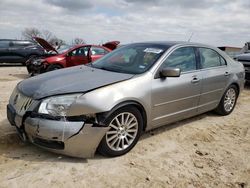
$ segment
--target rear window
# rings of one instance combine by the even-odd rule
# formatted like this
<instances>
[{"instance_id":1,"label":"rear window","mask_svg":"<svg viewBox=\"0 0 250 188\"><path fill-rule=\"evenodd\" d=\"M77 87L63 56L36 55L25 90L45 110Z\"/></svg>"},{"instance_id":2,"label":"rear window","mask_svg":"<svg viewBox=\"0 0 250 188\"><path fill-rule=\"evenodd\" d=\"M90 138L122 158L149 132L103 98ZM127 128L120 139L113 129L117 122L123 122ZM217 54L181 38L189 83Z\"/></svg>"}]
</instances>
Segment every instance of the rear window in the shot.
<instances>
[{"instance_id":1,"label":"rear window","mask_svg":"<svg viewBox=\"0 0 250 188\"><path fill-rule=\"evenodd\" d=\"M201 66L203 69L207 68L216 67L224 65L226 65L226 63L225 59L220 56L217 52L211 49L207 48L199 48L200 56L200 60Z\"/></svg>"}]
</instances>

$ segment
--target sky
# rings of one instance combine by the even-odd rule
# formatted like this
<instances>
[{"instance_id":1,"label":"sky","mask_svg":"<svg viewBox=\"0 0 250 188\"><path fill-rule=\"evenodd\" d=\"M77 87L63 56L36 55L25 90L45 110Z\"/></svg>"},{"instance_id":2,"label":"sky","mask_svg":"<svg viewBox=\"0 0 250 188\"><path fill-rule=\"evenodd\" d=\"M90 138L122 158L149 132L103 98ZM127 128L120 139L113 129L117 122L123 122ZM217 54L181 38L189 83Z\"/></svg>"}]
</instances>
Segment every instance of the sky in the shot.
<instances>
[{"instance_id":1,"label":"sky","mask_svg":"<svg viewBox=\"0 0 250 188\"><path fill-rule=\"evenodd\" d=\"M124 44L133 42L148 41L187 41L191 36L191 41L208 44L216 46L231 46L242 47L246 41L250 41L250 0L93 0L89 1L81 0L0 0L0 38L22 38L21 32L26 28L35 27L41 30L49 30L58 37L68 42L77 37L82 38L88 43L98 44L113 40L119 40Z\"/></svg>"}]
</instances>

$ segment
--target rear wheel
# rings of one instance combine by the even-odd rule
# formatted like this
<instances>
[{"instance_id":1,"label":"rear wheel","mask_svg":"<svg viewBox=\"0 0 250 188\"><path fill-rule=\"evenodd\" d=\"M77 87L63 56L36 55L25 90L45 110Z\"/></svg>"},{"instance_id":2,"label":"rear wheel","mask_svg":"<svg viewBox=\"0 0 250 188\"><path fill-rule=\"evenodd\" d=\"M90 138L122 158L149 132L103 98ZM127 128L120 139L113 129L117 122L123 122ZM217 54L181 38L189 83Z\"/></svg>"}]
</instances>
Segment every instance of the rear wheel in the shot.
<instances>
[{"instance_id":1,"label":"rear wheel","mask_svg":"<svg viewBox=\"0 0 250 188\"><path fill-rule=\"evenodd\" d=\"M215 110L218 114L223 115L229 115L233 110L236 104L238 96L238 92L239 94L238 88L234 85L230 85L232 86L229 86L223 95L221 100L218 106Z\"/></svg>"},{"instance_id":2,"label":"rear wheel","mask_svg":"<svg viewBox=\"0 0 250 188\"><path fill-rule=\"evenodd\" d=\"M57 64L51 64L51 66L50 64L46 70L46 72L57 70L62 68L63 67Z\"/></svg>"},{"instance_id":3,"label":"rear wheel","mask_svg":"<svg viewBox=\"0 0 250 188\"><path fill-rule=\"evenodd\" d=\"M98 148L98 150L101 154L114 157L115 156L119 156L125 154L131 150L135 145L138 141L141 134L142 133L143 121L142 117L139 111L135 107L129 106L128 107L124 107L119 109L114 112L106 119L105 124L109 125L110 128L105 135L102 140Z\"/></svg>"}]
</instances>

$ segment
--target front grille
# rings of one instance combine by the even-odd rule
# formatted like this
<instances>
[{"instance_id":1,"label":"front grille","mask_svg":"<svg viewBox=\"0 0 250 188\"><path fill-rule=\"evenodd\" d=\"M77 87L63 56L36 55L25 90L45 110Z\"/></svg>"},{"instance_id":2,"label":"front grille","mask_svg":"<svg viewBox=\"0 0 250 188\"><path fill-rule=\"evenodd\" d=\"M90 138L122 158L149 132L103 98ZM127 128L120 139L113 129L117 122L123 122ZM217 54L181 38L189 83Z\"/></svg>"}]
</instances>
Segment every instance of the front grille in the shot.
<instances>
[{"instance_id":1,"label":"front grille","mask_svg":"<svg viewBox=\"0 0 250 188\"><path fill-rule=\"evenodd\" d=\"M11 102L15 109L17 114L21 115L22 117L24 114L29 108L33 103L35 101L31 98L26 96L19 92L17 91L19 90L15 89L12 94L11 97Z\"/></svg>"}]
</instances>

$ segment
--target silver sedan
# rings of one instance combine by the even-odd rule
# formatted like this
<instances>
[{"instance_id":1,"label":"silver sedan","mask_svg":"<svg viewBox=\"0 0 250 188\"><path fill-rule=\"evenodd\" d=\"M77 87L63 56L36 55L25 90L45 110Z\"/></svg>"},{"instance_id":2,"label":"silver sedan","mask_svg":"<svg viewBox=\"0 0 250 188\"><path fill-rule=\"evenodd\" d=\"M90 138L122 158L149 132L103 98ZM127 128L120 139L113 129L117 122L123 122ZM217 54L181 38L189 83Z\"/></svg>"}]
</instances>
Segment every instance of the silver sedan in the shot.
<instances>
[{"instance_id":1,"label":"silver sedan","mask_svg":"<svg viewBox=\"0 0 250 188\"><path fill-rule=\"evenodd\" d=\"M142 132L209 111L213 110L222 115L227 115L232 112L236 104L238 96L244 85L244 68L242 64L233 60L220 50L206 45L182 42L146 42L126 45L110 53L94 63L55 71L27 79L19 83L11 95L7 109L8 120L17 130L21 138L34 144L51 151L71 156L88 158L93 156L97 150L103 155L112 156L117 156L125 154L135 146Z\"/></svg>"}]
</instances>

